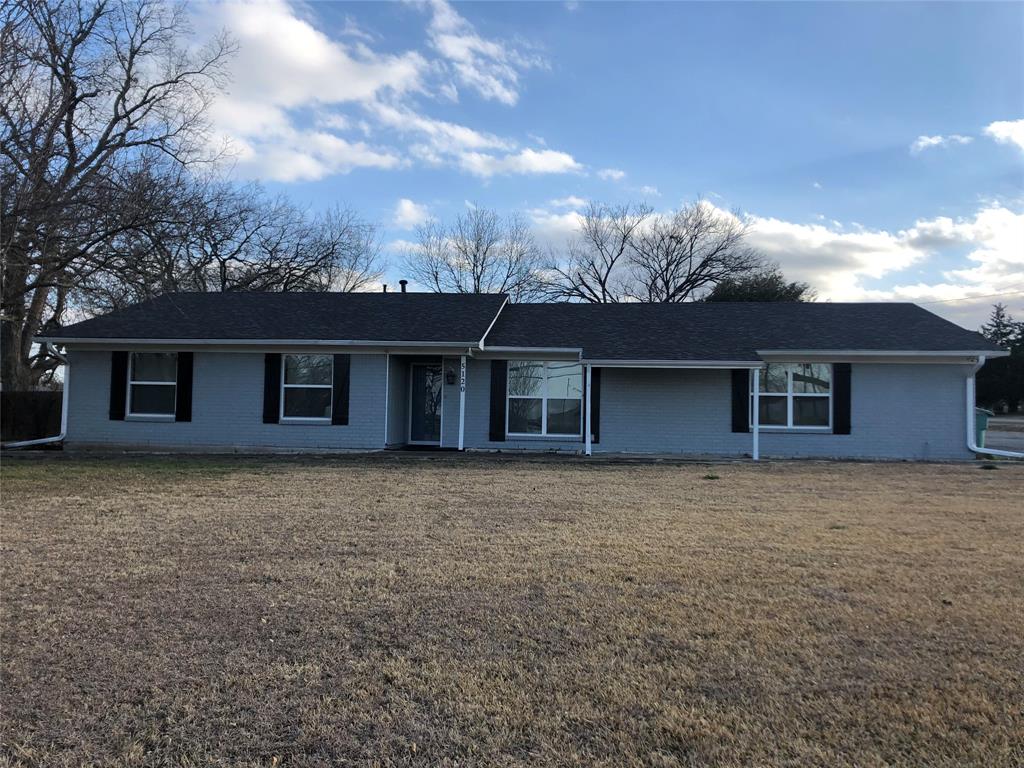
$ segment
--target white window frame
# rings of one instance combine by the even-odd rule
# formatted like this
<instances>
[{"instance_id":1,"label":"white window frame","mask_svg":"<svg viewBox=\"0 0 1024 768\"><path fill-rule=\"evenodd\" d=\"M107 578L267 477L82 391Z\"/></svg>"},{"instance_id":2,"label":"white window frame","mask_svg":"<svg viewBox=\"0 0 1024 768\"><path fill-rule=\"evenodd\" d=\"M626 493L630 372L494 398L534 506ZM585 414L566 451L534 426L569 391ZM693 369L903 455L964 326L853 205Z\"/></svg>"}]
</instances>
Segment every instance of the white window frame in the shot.
<instances>
[{"instance_id":1,"label":"white window frame","mask_svg":"<svg viewBox=\"0 0 1024 768\"><path fill-rule=\"evenodd\" d=\"M158 353L137 351L129 353L127 381L127 406L126 413L128 417L132 417L148 419L171 420L175 419L177 414L177 386L178 364L178 353ZM167 413L137 412L133 410L132 385L172 386L174 391L174 406L171 412ZM139 354L173 354L175 364L175 377L173 381L140 380L134 380L135 356Z\"/></svg>"},{"instance_id":2,"label":"white window frame","mask_svg":"<svg viewBox=\"0 0 1024 768\"><path fill-rule=\"evenodd\" d=\"M306 424L331 424L333 415L333 377L334 371L333 356L329 354L295 353L283 353L281 357L279 419L281 423ZM285 416L285 394L287 389L327 389L331 391L330 404L330 414L325 417ZM330 359L331 380L330 384L286 384L287 357L302 356L325 357Z\"/></svg>"},{"instance_id":3,"label":"white window frame","mask_svg":"<svg viewBox=\"0 0 1024 768\"><path fill-rule=\"evenodd\" d=\"M505 425L506 436L524 438L582 438L583 434L584 406L584 395L580 396L580 421L579 430L575 433L549 433L547 427L547 406L548 396L547 392L548 368L551 363L562 365L567 363L579 366L585 389L585 372L582 365L573 361L548 361L524 359L522 360L509 360L509 369L506 373L506 402ZM511 399L540 399L542 410L542 428L540 433L516 433L509 430L510 403ZM543 374L540 396L532 395L514 395L509 392L509 378L511 374L511 367L513 363L521 363L538 364L542 366ZM571 398L552 398L556 399L573 399Z\"/></svg>"},{"instance_id":4,"label":"white window frame","mask_svg":"<svg viewBox=\"0 0 1024 768\"><path fill-rule=\"evenodd\" d=\"M770 424L760 421L758 428L763 431L831 432L833 427L834 365L808 361L772 364L786 367L787 388L785 392L769 392L765 388L767 381L767 368L759 376L761 388L758 399L786 397L786 424ZM829 391L825 393L807 393L794 391L793 368L802 364L827 365L829 372ZM827 398L827 407L828 421L827 425L793 425L794 398ZM752 371L748 380L749 416L750 426L753 430L753 407L754 399Z\"/></svg>"}]
</instances>

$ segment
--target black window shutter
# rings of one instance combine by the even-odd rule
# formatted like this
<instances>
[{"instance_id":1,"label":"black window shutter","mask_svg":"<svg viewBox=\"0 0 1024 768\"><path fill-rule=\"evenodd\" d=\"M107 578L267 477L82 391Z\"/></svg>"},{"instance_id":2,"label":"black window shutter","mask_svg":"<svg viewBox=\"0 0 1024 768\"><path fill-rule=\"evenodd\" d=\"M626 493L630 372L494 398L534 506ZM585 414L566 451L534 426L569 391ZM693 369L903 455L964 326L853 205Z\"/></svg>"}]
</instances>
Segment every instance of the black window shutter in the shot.
<instances>
[{"instance_id":1,"label":"black window shutter","mask_svg":"<svg viewBox=\"0 0 1024 768\"><path fill-rule=\"evenodd\" d=\"M281 353L265 353L265 377L264 384L263 423L278 423L280 414L281 374Z\"/></svg>"},{"instance_id":2,"label":"black window shutter","mask_svg":"<svg viewBox=\"0 0 1024 768\"><path fill-rule=\"evenodd\" d=\"M600 417L601 383L601 368L592 368L591 375L591 391L590 395L591 425L592 443L598 443L600 440Z\"/></svg>"},{"instance_id":3,"label":"black window shutter","mask_svg":"<svg viewBox=\"0 0 1024 768\"><path fill-rule=\"evenodd\" d=\"M506 440L505 421L507 386L507 360L492 360L491 365L490 406L490 418L489 439L493 442L501 442Z\"/></svg>"},{"instance_id":4,"label":"black window shutter","mask_svg":"<svg viewBox=\"0 0 1024 768\"><path fill-rule=\"evenodd\" d=\"M111 369L109 415L109 420L124 420L126 408L128 365L128 351L112 351L111 356Z\"/></svg>"},{"instance_id":5,"label":"black window shutter","mask_svg":"<svg viewBox=\"0 0 1024 768\"><path fill-rule=\"evenodd\" d=\"M732 369L732 432L736 433L741 432L745 433L750 431L750 404L750 373L748 369Z\"/></svg>"},{"instance_id":6,"label":"black window shutter","mask_svg":"<svg viewBox=\"0 0 1024 768\"><path fill-rule=\"evenodd\" d=\"M175 421L190 422L192 415L193 356L193 352L178 352L177 357L177 375Z\"/></svg>"},{"instance_id":7,"label":"black window shutter","mask_svg":"<svg viewBox=\"0 0 1024 768\"><path fill-rule=\"evenodd\" d=\"M833 434L851 434L851 363L835 363L833 367Z\"/></svg>"},{"instance_id":8,"label":"black window shutter","mask_svg":"<svg viewBox=\"0 0 1024 768\"><path fill-rule=\"evenodd\" d=\"M334 354L333 359L333 391L331 424L336 425L347 425L349 421L350 364L351 354Z\"/></svg>"}]
</instances>

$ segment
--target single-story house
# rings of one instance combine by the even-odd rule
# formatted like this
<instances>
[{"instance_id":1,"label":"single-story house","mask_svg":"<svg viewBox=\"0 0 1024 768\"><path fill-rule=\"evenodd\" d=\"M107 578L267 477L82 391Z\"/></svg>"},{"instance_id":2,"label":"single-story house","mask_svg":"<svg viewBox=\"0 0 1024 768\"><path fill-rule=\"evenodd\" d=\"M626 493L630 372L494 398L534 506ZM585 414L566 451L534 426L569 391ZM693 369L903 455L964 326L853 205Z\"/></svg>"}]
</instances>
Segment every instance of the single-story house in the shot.
<instances>
[{"instance_id":1,"label":"single-story house","mask_svg":"<svg viewBox=\"0 0 1024 768\"><path fill-rule=\"evenodd\" d=\"M38 341L62 348L67 360L66 445L164 449L235 450L372 450L416 446L465 450L685 454L691 455L916 459L972 458L973 376L985 358L1007 354L983 338L912 304L860 303L513 304L503 295L400 293L235 293L175 293L48 333Z\"/></svg>"}]
</instances>

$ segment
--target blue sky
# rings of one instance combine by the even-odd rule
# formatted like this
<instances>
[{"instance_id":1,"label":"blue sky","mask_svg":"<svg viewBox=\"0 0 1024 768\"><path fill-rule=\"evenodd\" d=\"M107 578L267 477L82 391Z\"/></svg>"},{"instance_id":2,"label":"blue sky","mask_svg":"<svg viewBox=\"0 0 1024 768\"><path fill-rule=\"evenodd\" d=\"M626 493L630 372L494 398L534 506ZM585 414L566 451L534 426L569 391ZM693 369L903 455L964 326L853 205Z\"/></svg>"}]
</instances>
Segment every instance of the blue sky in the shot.
<instances>
[{"instance_id":1,"label":"blue sky","mask_svg":"<svg viewBox=\"0 0 1024 768\"><path fill-rule=\"evenodd\" d=\"M701 195L711 204L749 216L752 243L780 262L786 274L813 283L824 300L913 300L972 326L985 315L994 293L1024 318L1024 4L810 3L356 3L290 4L277 0L257 5L236 3L195 6L197 35L226 26L240 43L231 88L214 107L216 137L232 142L235 176L256 179L316 208L341 201L382 225L389 258L388 283L400 278L402 244L413 239L412 225L428 216L449 220L472 203L527 217L543 245L556 248L570 237L582 202L645 200L661 212Z\"/></svg>"}]
</instances>

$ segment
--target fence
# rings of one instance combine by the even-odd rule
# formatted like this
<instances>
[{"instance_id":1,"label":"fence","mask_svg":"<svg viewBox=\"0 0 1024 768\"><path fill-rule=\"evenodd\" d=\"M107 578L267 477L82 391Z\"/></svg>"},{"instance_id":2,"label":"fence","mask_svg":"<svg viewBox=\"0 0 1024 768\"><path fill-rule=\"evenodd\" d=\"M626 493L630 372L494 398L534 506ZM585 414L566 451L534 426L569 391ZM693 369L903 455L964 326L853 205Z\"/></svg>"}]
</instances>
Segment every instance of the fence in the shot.
<instances>
[{"instance_id":1,"label":"fence","mask_svg":"<svg viewBox=\"0 0 1024 768\"><path fill-rule=\"evenodd\" d=\"M0 395L0 439L4 442L36 439L60 434L62 397L61 391L2 391Z\"/></svg>"}]
</instances>

